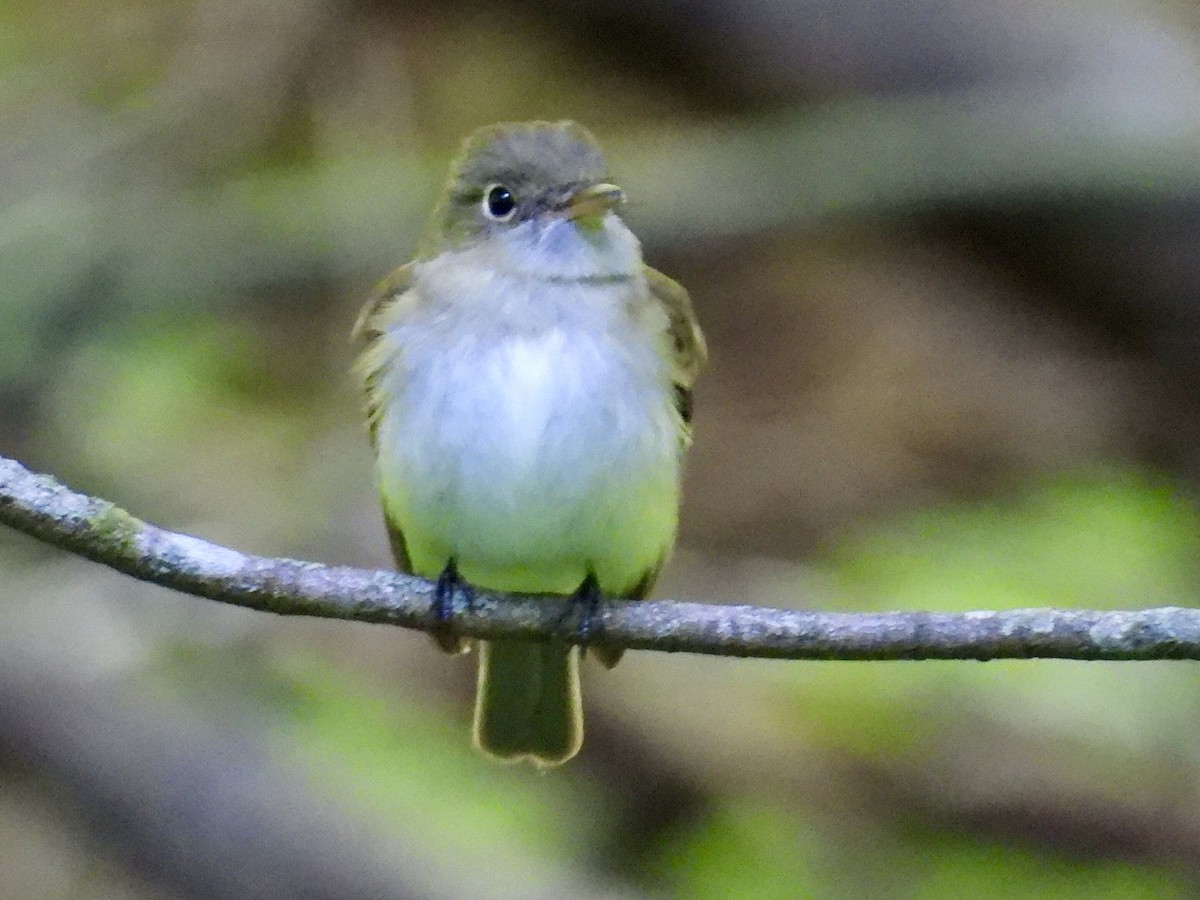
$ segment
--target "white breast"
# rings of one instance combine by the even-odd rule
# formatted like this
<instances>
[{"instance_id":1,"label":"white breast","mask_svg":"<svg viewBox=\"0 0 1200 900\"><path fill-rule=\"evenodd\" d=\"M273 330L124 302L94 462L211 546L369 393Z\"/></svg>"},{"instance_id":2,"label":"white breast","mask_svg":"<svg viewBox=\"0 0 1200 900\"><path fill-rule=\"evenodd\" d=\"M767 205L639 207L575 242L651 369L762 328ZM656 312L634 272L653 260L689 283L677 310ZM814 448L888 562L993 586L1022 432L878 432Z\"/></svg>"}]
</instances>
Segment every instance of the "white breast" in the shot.
<instances>
[{"instance_id":1,"label":"white breast","mask_svg":"<svg viewBox=\"0 0 1200 900\"><path fill-rule=\"evenodd\" d=\"M588 429L589 407L604 400L605 387L594 353L584 340L571 341L560 327L542 335L512 337L482 355L479 377L467 384L454 387L472 393L477 414L484 415L494 429L487 439L492 461L515 473L528 469L554 467L552 450L557 431L583 437ZM572 357L580 354L592 356L587 362Z\"/></svg>"},{"instance_id":2,"label":"white breast","mask_svg":"<svg viewBox=\"0 0 1200 900\"><path fill-rule=\"evenodd\" d=\"M452 554L466 579L487 587L565 593L574 589L590 568L608 591L626 591L660 561L673 540L677 513L681 433L660 335L618 327L618 318L595 315L597 308L616 308L617 296L597 297L597 292L629 291L630 285L558 285L558 305L580 314L560 316L555 325L486 332L468 323L448 326L444 319L429 326L407 325L388 337L398 342L397 365L385 388L390 401L379 422L379 468L388 509L405 534L416 571L435 574ZM547 287L520 282L504 285L505 302L521 303L517 290L545 291Z\"/></svg>"}]
</instances>

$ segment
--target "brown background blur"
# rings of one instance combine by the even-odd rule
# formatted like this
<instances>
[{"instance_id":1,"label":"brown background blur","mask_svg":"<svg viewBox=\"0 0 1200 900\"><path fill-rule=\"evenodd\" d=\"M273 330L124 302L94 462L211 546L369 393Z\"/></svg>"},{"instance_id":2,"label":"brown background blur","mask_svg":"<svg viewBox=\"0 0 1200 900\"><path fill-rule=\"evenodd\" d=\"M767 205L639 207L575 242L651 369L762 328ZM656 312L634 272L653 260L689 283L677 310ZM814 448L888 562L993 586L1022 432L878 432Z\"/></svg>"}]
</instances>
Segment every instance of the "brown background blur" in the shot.
<instances>
[{"instance_id":1,"label":"brown background blur","mask_svg":"<svg viewBox=\"0 0 1200 900\"><path fill-rule=\"evenodd\" d=\"M690 287L713 357L699 388L680 549L658 592L665 597L846 609L1189 605L1198 595L1200 441L1200 13L1192 2L919 1L471 3L83 0L0 6L0 451L155 522L254 552L365 566L389 565L346 333L371 284L409 257L449 158L469 130L500 119L575 118L599 135L651 263ZM546 775L490 765L467 747L473 662L437 655L423 636L385 627L272 618L152 589L7 532L0 533L0 898L496 897L1191 897L1200 887L1200 674L1192 663L794 664L634 653L615 671L585 671L588 737L578 760Z\"/></svg>"}]
</instances>

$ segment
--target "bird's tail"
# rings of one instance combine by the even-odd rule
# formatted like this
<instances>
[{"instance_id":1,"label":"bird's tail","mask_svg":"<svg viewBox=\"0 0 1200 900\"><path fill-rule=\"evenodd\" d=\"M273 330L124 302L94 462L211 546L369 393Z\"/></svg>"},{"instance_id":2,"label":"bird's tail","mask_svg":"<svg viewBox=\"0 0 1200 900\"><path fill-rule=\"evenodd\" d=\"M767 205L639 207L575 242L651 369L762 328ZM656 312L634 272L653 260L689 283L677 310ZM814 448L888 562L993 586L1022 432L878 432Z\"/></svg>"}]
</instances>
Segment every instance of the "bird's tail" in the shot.
<instances>
[{"instance_id":1,"label":"bird's tail","mask_svg":"<svg viewBox=\"0 0 1200 900\"><path fill-rule=\"evenodd\" d=\"M562 643L533 643L508 639L479 643L479 672L473 736L477 746L486 753L505 760L531 759L538 766L553 766L566 762L579 751L582 741L582 711L578 670L580 653L578 648Z\"/></svg>"}]
</instances>

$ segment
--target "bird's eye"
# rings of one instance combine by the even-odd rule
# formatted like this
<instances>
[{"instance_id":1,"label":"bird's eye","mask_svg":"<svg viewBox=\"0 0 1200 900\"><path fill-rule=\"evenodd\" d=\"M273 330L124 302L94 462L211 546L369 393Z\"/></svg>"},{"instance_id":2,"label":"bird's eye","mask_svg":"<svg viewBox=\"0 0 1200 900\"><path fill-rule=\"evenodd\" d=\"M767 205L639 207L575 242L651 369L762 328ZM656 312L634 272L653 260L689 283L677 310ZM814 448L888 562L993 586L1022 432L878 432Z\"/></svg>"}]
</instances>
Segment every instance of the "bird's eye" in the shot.
<instances>
[{"instance_id":1,"label":"bird's eye","mask_svg":"<svg viewBox=\"0 0 1200 900\"><path fill-rule=\"evenodd\" d=\"M485 190L482 205L483 212L489 218L502 223L512 218L516 210L516 200L512 194L503 184L492 184Z\"/></svg>"}]
</instances>

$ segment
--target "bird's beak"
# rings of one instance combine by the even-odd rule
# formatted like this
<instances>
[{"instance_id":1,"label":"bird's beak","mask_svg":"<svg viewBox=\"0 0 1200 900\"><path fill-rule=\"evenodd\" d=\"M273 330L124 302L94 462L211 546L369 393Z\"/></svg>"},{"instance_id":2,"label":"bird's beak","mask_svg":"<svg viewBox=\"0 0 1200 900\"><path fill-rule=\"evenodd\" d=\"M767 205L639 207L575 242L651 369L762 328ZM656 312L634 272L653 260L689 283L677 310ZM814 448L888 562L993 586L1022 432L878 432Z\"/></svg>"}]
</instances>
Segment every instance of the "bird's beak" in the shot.
<instances>
[{"instance_id":1,"label":"bird's beak","mask_svg":"<svg viewBox=\"0 0 1200 900\"><path fill-rule=\"evenodd\" d=\"M616 185L605 183L600 183L582 189L570 196L560 208L563 215L569 219L577 219L592 216L601 216L625 200L624 191Z\"/></svg>"}]
</instances>

